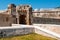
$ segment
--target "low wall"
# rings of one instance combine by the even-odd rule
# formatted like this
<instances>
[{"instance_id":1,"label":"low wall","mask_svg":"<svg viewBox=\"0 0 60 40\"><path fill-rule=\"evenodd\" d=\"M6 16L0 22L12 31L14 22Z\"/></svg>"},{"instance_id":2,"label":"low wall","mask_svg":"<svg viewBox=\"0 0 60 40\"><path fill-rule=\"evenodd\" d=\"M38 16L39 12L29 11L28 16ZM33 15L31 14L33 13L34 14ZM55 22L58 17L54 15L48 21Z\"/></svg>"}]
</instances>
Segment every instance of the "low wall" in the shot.
<instances>
[{"instance_id":1,"label":"low wall","mask_svg":"<svg viewBox=\"0 0 60 40\"><path fill-rule=\"evenodd\" d=\"M13 27L11 28L10 27L6 28L0 29L0 37L4 37L16 35L20 35L29 34L34 32L34 28L30 27Z\"/></svg>"},{"instance_id":2,"label":"low wall","mask_svg":"<svg viewBox=\"0 0 60 40\"><path fill-rule=\"evenodd\" d=\"M56 25L50 24L33 24L33 25L41 27L41 28L49 30L54 32L60 34L60 30L59 32L60 28L60 25Z\"/></svg>"},{"instance_id":3,"label":"low wall","mask_svg":"<svg viewBox=\"0 0 60 40\"><path fill-rule=\"evenodd\" d=\"M59 34L56 33L49 30L44 29L40 27L35 26L35 33L45 36L51 37L54 38L60 39L60 38Z\"/></svg>"},{"instance_id":4,"label":"low wall","mask_svg":"<svg viewBox=\"0 0 60 40\"><path fill-rule=\"evenodd\" d=\"M56 33L46 29L42 28L38 26L28 25L23 25L16 24L12 25L12 27L0 27L0 37L4 37L16 35L22 35L29 34L35 32L35 33L44 35L49 37L58 38L60 39L60 35Z\"/></svg>"}]
</instances>

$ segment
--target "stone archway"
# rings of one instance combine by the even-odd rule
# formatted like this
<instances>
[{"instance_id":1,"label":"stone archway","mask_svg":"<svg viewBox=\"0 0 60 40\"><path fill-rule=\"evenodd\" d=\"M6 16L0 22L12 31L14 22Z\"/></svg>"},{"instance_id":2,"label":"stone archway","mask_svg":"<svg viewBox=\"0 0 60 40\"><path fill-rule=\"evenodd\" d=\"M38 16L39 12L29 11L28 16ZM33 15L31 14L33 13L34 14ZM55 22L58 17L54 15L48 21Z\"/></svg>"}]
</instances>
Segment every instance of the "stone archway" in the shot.
<instances>
[{"instance_id":1,"label":"stone archway","mask_svg":"<svg viewBox=\"0 0 60 40\"><path fill-rule=\"evenodd\" d=\"M19 18L19 24L26 24L26 18L25 20L26 16L27 15L20 15Z\"/></svg>"}]
</instances>

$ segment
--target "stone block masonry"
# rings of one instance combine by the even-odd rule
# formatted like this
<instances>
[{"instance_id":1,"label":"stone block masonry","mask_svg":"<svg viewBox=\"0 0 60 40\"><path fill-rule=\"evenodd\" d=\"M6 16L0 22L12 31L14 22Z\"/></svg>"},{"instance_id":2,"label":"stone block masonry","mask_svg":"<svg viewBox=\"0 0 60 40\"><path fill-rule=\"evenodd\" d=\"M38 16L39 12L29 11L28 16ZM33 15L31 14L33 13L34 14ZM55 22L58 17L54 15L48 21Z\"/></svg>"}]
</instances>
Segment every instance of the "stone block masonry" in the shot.
<instances>
[{"instance_id":1,"label":"stone block masonry","mask_svg":"<svg viewBox=\"0 0 60 40\"><path fill-rule=\"evenodd\" d=\"M0 37L5 37L17 35L22 35L29 34L35 32L33 30L35 29L30 27L29 28L25 27L27 28L23 27L25 28L14 28L8 29L10 28L6 29L0 29Z\"/></svg>"},{"instance_id":2,"label":"stone block masonry","mask_svg":"<svg viewBox=\"0 0 60 40\"><path fill-rule=\"evenodd\" d=\"M60 25L50 24L35 24L33 25L38 26L44 29L46 29L57 33L60 34L60 30L59 32L60 28Z\"/></svg>"},{"instance_id":3,"label":"stone block masonry","mask_svg":"<svg viewBox=\"0 0 60 40\"><path fill-rule=\"evenodd\" d=\"M42 28L38 26L28 25L23 25L15 24L13 25L11 26L13 27L0 27L0 37L6 37L18 35L23 35L33 33L33 32L39 34L46 36L55 38L60 39L60 34L57 33L46 29Z\"/></svg>"}]
</instances>

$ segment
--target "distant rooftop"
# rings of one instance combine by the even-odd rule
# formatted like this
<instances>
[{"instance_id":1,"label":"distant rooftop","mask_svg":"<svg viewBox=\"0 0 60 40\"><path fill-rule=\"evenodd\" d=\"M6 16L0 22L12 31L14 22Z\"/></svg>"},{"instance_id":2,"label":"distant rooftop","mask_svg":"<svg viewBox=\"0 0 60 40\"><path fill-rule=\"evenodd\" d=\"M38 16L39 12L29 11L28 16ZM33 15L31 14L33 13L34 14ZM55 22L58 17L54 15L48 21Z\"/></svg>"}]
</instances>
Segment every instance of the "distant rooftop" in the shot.
<instances>
[{"instance_id":1,"label":"distant rooftop","mask_svg":"<svg viewBox=\"0 0 60 40\"><path fill-rule=\"evenodd\" d=\"M60 9L58 7L57 9L53 8L45 8L37 9L37 8L33 10L35 11L60 11Z\"/></svg>"}]
</instances>

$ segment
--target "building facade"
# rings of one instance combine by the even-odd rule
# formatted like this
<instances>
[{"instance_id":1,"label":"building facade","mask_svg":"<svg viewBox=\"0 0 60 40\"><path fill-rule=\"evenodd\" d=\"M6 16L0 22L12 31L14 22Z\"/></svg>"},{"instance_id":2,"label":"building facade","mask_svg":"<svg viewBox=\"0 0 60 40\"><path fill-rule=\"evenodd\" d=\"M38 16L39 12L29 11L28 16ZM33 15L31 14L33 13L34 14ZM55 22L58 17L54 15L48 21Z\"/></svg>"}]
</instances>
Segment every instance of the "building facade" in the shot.
<instances>
[{"instance_id":1,"label":"building facade","mask_svg":"<svg viewBox=\"0 0 60 40\"><path fill-rule=\"evenodd\" d=\"M25 24L25 25L31 25L32 24L32 21L31 20L32 20L32 7L30 5L20 5L20 6L16 6L15 4L10 4L10 5L8 5L8 9L2 12L0 12L1 13L1 15L3 14L4 16L7 16L10 15L11 16L11 19L10 18L6 20L11 21L11 23L9 24L9 27L11 24ZM1 24L4 26L6 25L7 27L8 23L6 22L6 24L3 22ZM3 25L4 23L5 25ZM5 15L6 14L6 15ZM5 17L6 18L6 17ZM5 20L4 21L5 21ZM7 24L7 25L6 25Z\"/></svg>"},{"instance_id":2,"label":"building facade","mask_svg":"<svg viewBox=\"0 0 60 40\"><path fill-rule=\"evenodd\" d=\"M3 11L0 11L0 17L1 21L0 19L0 25L3 26L10 26L12 24L23 24L27 25L36 24L60 24L60 9L56 8L58 9L52 9L54 8L50 9L39 9L41 10L35 9L33 11L31 5L22 5L16 6L15 4L12 4L8 5L8 6L7 10ZM2 15L2 16L1 17L1 15ZM3 18L2 19L2 17L3 17ZM4 23L4 21L5 21L5 22ZM8 21L8 22L7 23L7 21Z\"/></svg>"},{"instance_id":3,"label":"building facade","mask_svg":"<svg viewBox=\"0 0 60 40\"><path fill-rule=\"evenodd\" d=\"M33 17L34 23L39 24L60 24L60 9L56 8L57 9L54 8L50 8L52 9L39 9L41 10L35 9L33 12L33 16L34 18Z\"/></svg>"}]
</instances>

